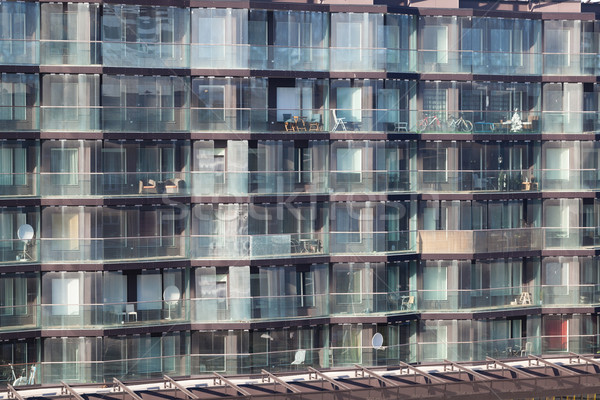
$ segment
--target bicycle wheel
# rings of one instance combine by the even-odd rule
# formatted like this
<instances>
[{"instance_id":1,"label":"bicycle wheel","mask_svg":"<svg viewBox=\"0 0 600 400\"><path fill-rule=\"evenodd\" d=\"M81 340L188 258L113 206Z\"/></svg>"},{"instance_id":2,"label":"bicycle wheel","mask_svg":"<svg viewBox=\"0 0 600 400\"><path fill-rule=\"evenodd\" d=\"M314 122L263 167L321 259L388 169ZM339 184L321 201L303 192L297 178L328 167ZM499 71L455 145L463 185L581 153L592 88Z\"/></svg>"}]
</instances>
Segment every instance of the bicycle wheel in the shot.
<instances>
[{"instance_id":1,"label":"bicycle wheel","mask_svg":"<svg viewBox=\"0 0 600 400\"><path fill-rule=\"evenodd\" d=\"M417 131L420 132L424 132L428 125L427 120L420 120L417 126Z\"/></svg>"},{"instance_id":2,"label":"bicycle wheel","mask_svg":"<svg viewBox=\"0 0 600 400\"><path fill-rule=\"evenodd\" d=\"M465 132L471 132L473 129L473 125L471 121L466 120L462 120L460 126L461 130Z\"/></svg>"}]
</instances>

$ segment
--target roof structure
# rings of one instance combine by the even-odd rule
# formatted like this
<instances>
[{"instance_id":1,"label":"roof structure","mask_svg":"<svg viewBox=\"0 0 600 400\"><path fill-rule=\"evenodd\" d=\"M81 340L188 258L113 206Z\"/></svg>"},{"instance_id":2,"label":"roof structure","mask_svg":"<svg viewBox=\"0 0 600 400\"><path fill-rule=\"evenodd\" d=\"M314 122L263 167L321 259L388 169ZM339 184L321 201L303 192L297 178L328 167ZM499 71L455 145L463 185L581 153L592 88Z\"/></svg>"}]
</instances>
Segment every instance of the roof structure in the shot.
<instances>
[{"instance_id":1,"label":"roof structure","mask_svg":"<svg viewBox=\"0 0 600 400\"><path fill-rule=\"evenodd\" d=\"M105 385L70 385L64 382L58 387L27 386L15 388L9 385L7 395L8 399L95 400L111 400L240 399L317 399L321 400L364 399L479 399L483 398L514 399L534 396L539 397L549 396L595 394L600 392L600 358L572 353L566 356L540 357L534 356L502 361L487 357L486 361L469 363L447 362L425 365L411 365L404 363L398 366L376 367L367 368L359 365L339 369L319 370L309 367L306 371L301 368L296 372L274 373L265 370L259 375L249 375L223 376L215 372L211 375L194 377L174 378L165 375L161 380L124 383L114 377L112 388Z\"/></svg>"}]
</instances>

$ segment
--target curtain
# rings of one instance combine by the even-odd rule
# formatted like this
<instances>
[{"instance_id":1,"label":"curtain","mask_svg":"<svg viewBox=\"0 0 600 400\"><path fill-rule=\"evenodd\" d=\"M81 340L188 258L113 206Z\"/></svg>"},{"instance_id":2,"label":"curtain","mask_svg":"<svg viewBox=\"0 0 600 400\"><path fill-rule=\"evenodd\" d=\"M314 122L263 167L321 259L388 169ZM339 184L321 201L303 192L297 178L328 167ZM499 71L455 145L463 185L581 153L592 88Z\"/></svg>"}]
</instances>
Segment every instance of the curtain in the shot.
<instances>
[{"instance_id":1,"label":"curtain","mask_svg":"<svg viewBox=\"0 0 600 400\"><path fill-rule=\"evenodd\" d=\"M138 303L137 308L139 310L158 310L162 308L162 276L159 272L155 274L143 274L137 276L137 299Z\"/></svg>"},{"instance_id":2,"label":"curtain","mask_svg":"<svg viewBox=\"0 0 600 400\"><path fill-rule=\"evenodd\" d=\"M52 315L79 315L80 293L80 285L79 278L58 278L52 280Z\"/></svg>"}]
</instances>

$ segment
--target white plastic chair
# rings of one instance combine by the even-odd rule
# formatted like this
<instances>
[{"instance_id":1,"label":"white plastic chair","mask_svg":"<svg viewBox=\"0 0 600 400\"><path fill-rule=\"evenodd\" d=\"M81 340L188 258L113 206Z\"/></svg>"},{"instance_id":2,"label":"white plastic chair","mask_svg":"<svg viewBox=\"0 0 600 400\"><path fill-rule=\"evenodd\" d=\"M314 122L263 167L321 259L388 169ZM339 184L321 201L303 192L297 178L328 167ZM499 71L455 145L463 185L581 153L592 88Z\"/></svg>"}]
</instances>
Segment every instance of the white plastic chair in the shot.
<instances>
[{"instance_id":1,"label":"white plastic chair","mask_svg":"<svg viewBox=\"0 0 600 400\"><path fill-rule=\"evenodd\" d=\"M133 304L126 304L125 307L125 313L124 313L127 317L127 322L131 321L131 317L134 316L136 321L138 320L138 316L134 306Z\"/></svg>"},{"instance_id":2,"label":"white plastic chair","mask_svg":"<svg viewBox=\"0 0 600 400\"><path fill-rule=\"evenodd\" d=\"M347 129L344 122L345 117L338 118L336 114L336 110L334 109L332 109L332 116L333 114L335 124L332 130L332 132L337 130L338 126L342 126L341 127L343 131L347 131Z\"/></svg>"},{"instance_id":3,"label":"white plastic chair","mask_svg":"<svg viewBox=\"0 0 600 400\"><path fill-rule=\"evenodd\" d=\"M525 346L521 351L521 357L528 356L526 355L532 354L533 348L533 343L531 342L526 342Z\"/></svg>"},{"instance_id":4,"label":"white plastic chair","mask_svg":"<svg viewBox=\"0 0 600 400\"><path fill-rule=\"evenodd\" d=\"M306 350L298 350L295 354L295 360L290 364L293 365L299 365L304 363L306 355Z\"/></svg>"}]
</instances>

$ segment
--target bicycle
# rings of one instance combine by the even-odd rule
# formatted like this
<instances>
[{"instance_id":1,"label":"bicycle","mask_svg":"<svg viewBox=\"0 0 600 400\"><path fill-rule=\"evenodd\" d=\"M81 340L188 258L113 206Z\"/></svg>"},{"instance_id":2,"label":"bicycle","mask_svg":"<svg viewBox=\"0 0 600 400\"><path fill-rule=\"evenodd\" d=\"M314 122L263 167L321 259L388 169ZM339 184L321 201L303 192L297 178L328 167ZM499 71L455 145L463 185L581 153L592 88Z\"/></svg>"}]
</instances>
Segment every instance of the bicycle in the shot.
<instances>
[{"instance_id":1,"label":"bicycle","mask_svg":"<svg viewBox=\"0 0 600 400\"><path fill-rule=\"evenodd\" d=\"M471 132L473 129L473 125L471 121L467 120L464 119L462 115L458 118L454 117L455 116L450 116L447 123L450 130L451 129L456 131L467 132Z\"/></svg>"},{"instance_id":2,"label":"bicycle","mask_svg":"<svg viewBox=\"0 0 600 400\"><path fill-rule=\"evenodd\" d=\"M442 127L442 124L439 118L435 115L431 116L427 115L425 115L423 119L418 122L417 127L417 131L419 132L423 132L429 128L433 126L435 130L436 130L440 131Z\"/></svg>"}]
</instances>

